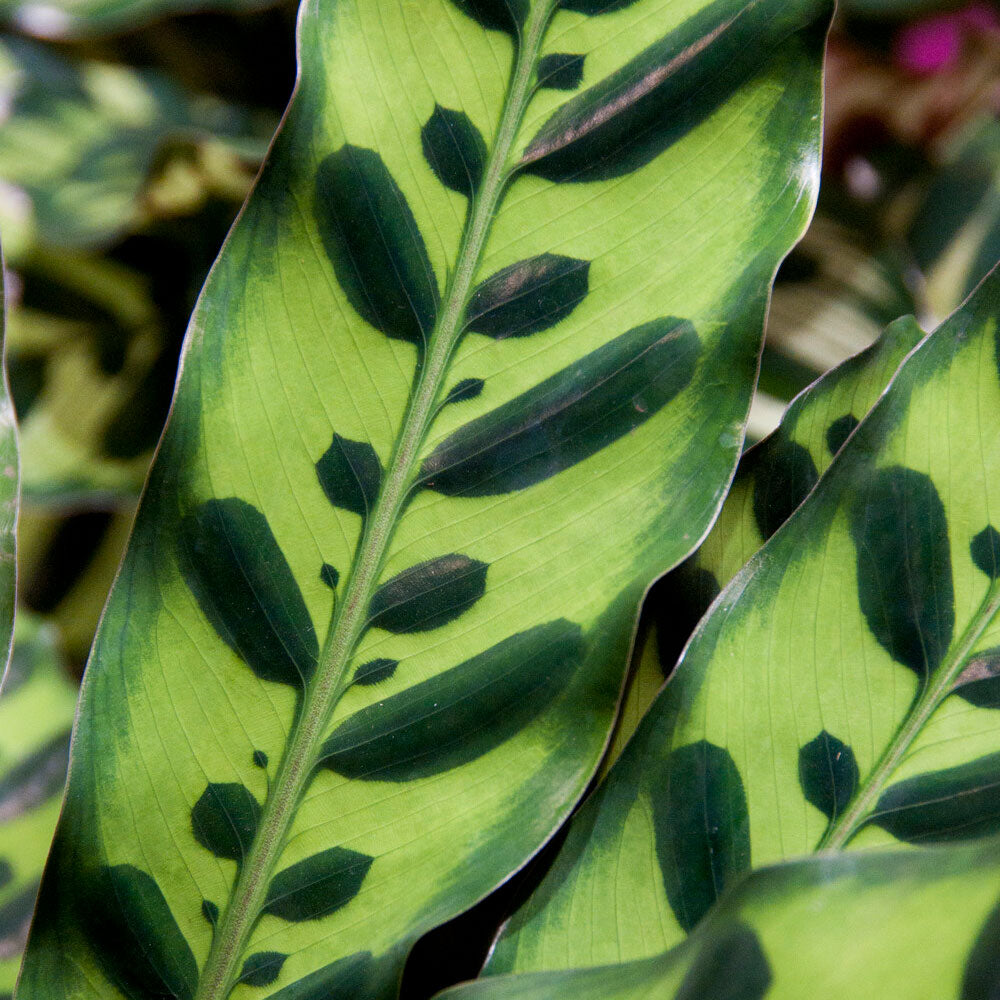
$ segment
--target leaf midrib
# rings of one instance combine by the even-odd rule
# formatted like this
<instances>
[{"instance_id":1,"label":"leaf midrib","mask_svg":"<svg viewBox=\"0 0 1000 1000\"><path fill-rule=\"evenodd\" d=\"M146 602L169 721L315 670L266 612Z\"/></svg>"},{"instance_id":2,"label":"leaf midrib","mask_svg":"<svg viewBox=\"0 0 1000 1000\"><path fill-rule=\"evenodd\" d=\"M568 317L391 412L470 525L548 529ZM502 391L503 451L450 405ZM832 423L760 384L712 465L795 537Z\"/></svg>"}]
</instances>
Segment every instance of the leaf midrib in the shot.
<instances>
[{"instance_id":1,"label":"leaf midrib","mask_svg":"<svg viewBox=\"0 0 1000 1000\"><path fill-rule=\"evenodd\" d=\"M993 580L976 613L970 621L950 656L946 656L937 671L917 695L902 723L876 765L862 784L847 810L832 822L816 850L841 850L866 822L874 804L929 719L948 695L965 666L977 642L1000 610L1000 580Z\"/></svg>"},{"instance_id":2,"label":"leaf midrib","mask_svg":"<svg viewBox=\"0 0 1000 1000\"><path fill-rule=\"evenodd\" d=\"M542 40L557 0L541 0L532 6L519 39L515 41L516 54L496 136L488 155L483 181L470 208L455 267L448 284L437 321L428 342L424 364L418 366L410 401L392 452L375 506L365 521L361 541L346 577L343 599L337 602L314 676L307 687L278 770L267 795L255 837L239 869L227 904L215 929L209 953L201 973L194 1000L225 1000L239 975L239 964L262 909L270 881L281 855L300 800L308 784L327 725L344 690L346 668L365 627L367 609L416 473L417 458L438 407L453 350L462 332L463 314L499 202L513 171L509 164L511 149L533 91L532 80Z\"/></svg>"}]
</instances>

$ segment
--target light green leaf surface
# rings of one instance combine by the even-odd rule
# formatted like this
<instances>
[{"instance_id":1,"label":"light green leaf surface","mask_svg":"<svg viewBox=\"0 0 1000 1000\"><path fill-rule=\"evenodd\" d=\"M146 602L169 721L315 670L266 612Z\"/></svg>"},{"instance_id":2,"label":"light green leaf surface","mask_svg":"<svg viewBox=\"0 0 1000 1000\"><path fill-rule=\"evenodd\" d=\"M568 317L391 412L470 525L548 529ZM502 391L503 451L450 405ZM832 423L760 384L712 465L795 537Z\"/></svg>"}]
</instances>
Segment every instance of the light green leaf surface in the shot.
<instances>
[{"instance_id":1,"label":"light green leaf surface","mask_svg":"<svg viewBox=\"0 0 1000 1000\"><path fill-rule=\"evenodd\" d=\"M1000 863L996 839L982 845L930 849L921 852L881 850L851 854L834 854L788 863L753 873L727 894L695 933L665 955L591 969L528 973L478 981L440 993L439 1000L591 1000L800 1000L805 994L814 1000L985 1000L996 995L1000 982Z\"/></svg>"},{"instance_id":2,"label":"light green leaf surface","mask_svg":"<svg viewBox=\"0 0 1000 1000\"><path fill-rule=\"evenodd\" d=\"M691 931L724 887L750 868L824 847L948 841L983 834L1000 824L995 796L998 737L994 696L998 602L992 521L1000 484L997 342L1000 272L993 272L968 303L911 354L880 401L850 437L810 497L722 592L610 776L575 820L569 840L546 883L512 920L493 957L490 970L567 967L656 953ZM816 444L836 423L815 421Z\"/></svg>"},{"instance_id":3,"label":"light green leaf surface","mask_svg":"<svg viewBox=\"0 0 1000 1000\"><path fill-rule=\"evenodd\" d=\"M739 453L771 277L810 215L818 161L819 62L829 11L823 0L617 4L602 17L588 0L504 2L435 0L403 6L341 0L301 8L299 88L261 179L208 281L192 324L171 420L87 671L66 803L18 991L18 997L310 997L393 995L405 952L422 932L472 904L526 861L562 823L596 767L614 715L640 597L653 576L689 553L716 513ZM582 56L553 76L551 56Z\"/></svg>"},{"instance_id":4,"label":"light green leaf surface","mask_svg":"<svg viewBox=\"0 0 1000 1000\"><path fill-rule=\"evenodd\" d=\"M10 997L18 970L46 854L56 823L64 785L72 722L77 692L57 655L54 630L41 620L22 611L18 616L13 652L0 691L0 997Z\"/></svg>"}]
</instances>

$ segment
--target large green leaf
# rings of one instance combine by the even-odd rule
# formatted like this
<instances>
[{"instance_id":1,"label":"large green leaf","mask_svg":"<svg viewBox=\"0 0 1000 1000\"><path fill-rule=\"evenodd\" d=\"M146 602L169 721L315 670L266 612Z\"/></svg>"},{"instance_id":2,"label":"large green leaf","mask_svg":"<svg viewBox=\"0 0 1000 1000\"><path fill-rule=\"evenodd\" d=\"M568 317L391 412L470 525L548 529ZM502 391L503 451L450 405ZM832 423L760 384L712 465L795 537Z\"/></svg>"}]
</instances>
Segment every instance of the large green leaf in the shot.
<instances>
[{"instance_id":1,"label":"large green leaf","mask_svg":"<svg viewBox=\"0 0 1000 1000\"><path fill-rule=\"evenodd\" d=\"M174 408L84 683L67 800L39 904L18 996L249 997L264 984L279 999L393 993L403 957L417 935L473 903L523 863L559 826L595 770L615 710L640 596L653 575L685 556L716 514L740 447L771 276L810 213L816 172L820 56L829 10L824 0L616 4L604 17L589 2L437 0L402 6L343 1L305 4L300 17L300 86L263 174L209 279L191 327Z\"/></svg>"},{"instance_id":2,"label":"large green leaf","mask_svg":"<svg viewBox=\"0 0 1000 1000\"><path fill-rule=\"evenodd\" d=\"M753 873L727 894L695 933L666 954L598 968L529 973L482 980L440 993L440 1000L560 1000L565 997L574 1000L784 1000L942 1000L989 1000L1000 987L1000 859L996 839L984 845L964 845L918 851L878 851L831 855L792 862Z\"/></svg>"},{"instance_id":3,"label":"large green leaf","mask_svg":"<svg viewBox=\"0 0 1000 1000\"><path fill-rule=\"evenodd\" d=\"M55 827L64 786L72 722L77 693L57 654L53 629L36 618L19 611L14 647L0 693L0 998L11 996L46 854Z\"/></svg>"},{"instance_id":4,"label":"large green leaf","mask_svg":"<svg viewBox=\"0 0 1000 1000\"><path fill-rule=\"evenodd\" d=\"M1000 400L997 353L1000 272L994 271L969 302L910 355L877 405L849 438L812 494L720 595L614 770L580 815L552 874L500 943L491 969L548 968L656 953L694 927L725 886L751 867L824 847L946 841L982 834L1000 826L994 795L1000 739L994 717L998 590L991 516L1000 482L995 400Z\"/></svg>"}]
</instances>

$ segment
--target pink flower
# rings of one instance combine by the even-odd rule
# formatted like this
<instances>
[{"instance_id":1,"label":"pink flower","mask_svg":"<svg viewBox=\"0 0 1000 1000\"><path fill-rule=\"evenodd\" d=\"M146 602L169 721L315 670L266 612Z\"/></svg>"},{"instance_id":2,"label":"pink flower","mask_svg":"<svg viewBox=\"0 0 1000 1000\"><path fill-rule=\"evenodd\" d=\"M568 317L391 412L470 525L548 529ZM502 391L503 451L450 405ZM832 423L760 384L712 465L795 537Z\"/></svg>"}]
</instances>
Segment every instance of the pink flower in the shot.
<instances>
[{"instance_id":1,"label":"pink flower","mask_svg":"<svg viewBox=\"0 0 1000 1000\"><path fill-rule=\"evenodd\" d=\"M952 67L959 57L963 43L971 35L991 34L1000 30L1000 21L994 8L987 2L975 2L961 10L950 14L930 16L905 25L898 31L894 40L894 60L901 69L918 76L934 75Z\"/></svg>"}]
</instances>

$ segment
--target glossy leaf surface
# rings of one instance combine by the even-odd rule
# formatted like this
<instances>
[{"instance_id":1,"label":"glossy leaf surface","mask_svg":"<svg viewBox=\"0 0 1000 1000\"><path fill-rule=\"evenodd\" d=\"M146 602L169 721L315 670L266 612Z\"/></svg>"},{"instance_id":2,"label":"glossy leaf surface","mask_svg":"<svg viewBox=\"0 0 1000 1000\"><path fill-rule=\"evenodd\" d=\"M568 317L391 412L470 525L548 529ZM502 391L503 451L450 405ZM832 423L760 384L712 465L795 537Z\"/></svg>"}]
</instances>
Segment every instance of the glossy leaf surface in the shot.
<instances>
[{"instance_id":1,"label":"glossy leaf surface","mask_svg":"<svg viewBox=\"0 0 1000 1000\"><path fill-rule=\"evenodd\" d=\"M85 680L68 797L29 948L18 997L273 996L281 1000L393 994L404 955L419 934L470 905L527 860L562 822L596 768L614 714L640 597L654 574L684 558L715 515L739 453L771 275L810 213L816 172L819 57L829 11L823 0L762 0L745 8L759 31L753 65L730 61L744 5L640 1L600 16L552 4L440 0L404 5L320 1L301 9L299 89L261 178L210 277L192 324L174 409ZM605 165L584 179L550 163L537 136L566 135L566 121L648 123L648 107L621 98L622 71L647 73L643 94L684 116L646 128L640 154L607 133L573 142L573 161ZM535 88L540 60L553 49L585 56L579 89ZM98 923L83 916L111 884L122 907ZM124 959L113 929L128 926L133 948Z\"/></svg>"},{"instance_id":2,"label":"glossy leaf surface","mask_svg":"<svg viewBox=\"0 0 1000 1000\"><path fill-rule=\"evenodd\" d=\"M744 870L822 847L952 841L995 830L997 735L992 696L997 624L997 545L990 517L1000 485L994 399L1000 399L996 335L1000 310L1000 273L994 272L963 307L910 355L879 402L854 431L809 497L721 594L605 784L577 817L565 850L535 898L514 918L491 963L498 970L596 964L626 940L632 956L655 953L682 937L737 874L727 845L745 836ZM703 807L664 814L660 802L699 781ZM733 790L720 808L709 796L711 774ZM816 427L820 441L833 425L830 411ZM714 823L697 821L710 808Z\"/></svg>"}]
</instances>

